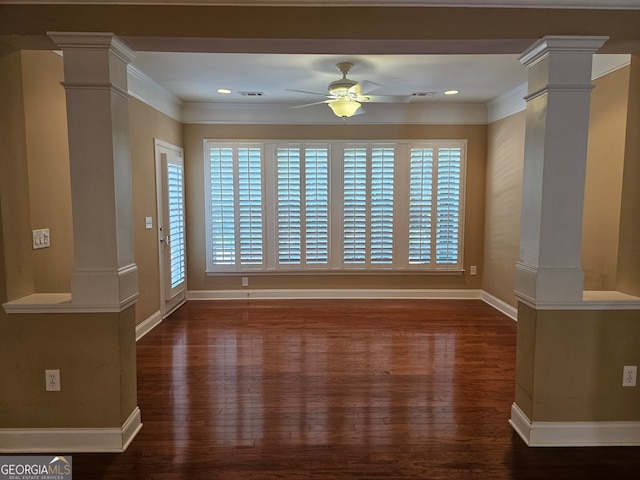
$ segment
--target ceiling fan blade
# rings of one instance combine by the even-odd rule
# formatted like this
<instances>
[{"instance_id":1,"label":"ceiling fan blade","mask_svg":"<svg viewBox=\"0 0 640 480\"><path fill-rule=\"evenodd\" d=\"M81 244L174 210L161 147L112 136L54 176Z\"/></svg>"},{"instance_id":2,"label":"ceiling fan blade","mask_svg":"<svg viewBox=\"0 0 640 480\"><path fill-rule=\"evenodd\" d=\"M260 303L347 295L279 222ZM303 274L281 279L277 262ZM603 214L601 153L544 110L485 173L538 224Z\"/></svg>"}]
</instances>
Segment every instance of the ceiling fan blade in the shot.
<instances>
[{"instance_id":1,"label":"ceiling fan blade","mask_svg":"<svg viewBox=\"0 0 640 480\"><path fill-rule=\"evenodd\" d=\"M365 80L360 82L359 82L361 94L364 95L368 95L369 93L381 88L381 85L371 81Z\"/></svg>"},{"instance_id":2,"label":"ceiling fan blade","mask_svg":"<svg viewBox=\"0 0 640 480\"><path fill-rule=\"evenodd\" d=\"M293 106L290 108L301 108L316 105L320 104L324 104L328 103L332 101L331 99L327 99L329 100L320 101L306 104Z\"/></svg>"},{"instance_id":3,"label":"ceiling fan blade","mask_svg":"<svg viewBox=\"0 0 640 480\"><path fill-rule=\"evenodd\" d=\"M308 91L292 89L285 89L288 91L307 94L317 95L325 97L329 97L330 96L324 93L321 93Z\"/></svg>"},{"instance_id":4,"label":"ceiling fan blade","mask_svg":"<svg viewBox=\"0 0 640 480\"><path fill-rule=\"evenodd\" d=\"M412 96L410 95L367 95L368 99L364 101L379 103L407 103L411 100Z\"/></svg>"}]
</instances>

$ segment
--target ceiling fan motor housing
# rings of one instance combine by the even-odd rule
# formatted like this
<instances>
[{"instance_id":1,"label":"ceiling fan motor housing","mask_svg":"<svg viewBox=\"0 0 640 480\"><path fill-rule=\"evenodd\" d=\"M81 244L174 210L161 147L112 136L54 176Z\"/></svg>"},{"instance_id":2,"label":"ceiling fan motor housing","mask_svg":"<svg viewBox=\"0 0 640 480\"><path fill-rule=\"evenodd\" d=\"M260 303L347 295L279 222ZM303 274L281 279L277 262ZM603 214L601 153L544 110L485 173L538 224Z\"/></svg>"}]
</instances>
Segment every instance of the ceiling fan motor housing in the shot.
<instances>
[{"instance_id":1,"label":"ceiling fan motor housing","mask_svg":"<svg viewBox=\"0 0 640 480\"><path fill-rule=\"evenodd\" d=\"M358 82L351 80L346 77L353 65L351 62L343 62L336 65L339 70L343 74L343 78L330 83L328 89L329 95L334 96L339 98L344 97L356 97L360 94Z\"/></svg>"},{"instance_id":2,"label":"ceiling fan motor housing","mask_svg":"<svg viewBox=\"0 0 640 480\"><path fill-rule=\"evenodd\" d=\"M344 79L337 80L329 84L328 90L329 94L338 97L356 96L358 94L357 89L358 83L352 80L344 78Z\"/></svg>"}]
</instances>

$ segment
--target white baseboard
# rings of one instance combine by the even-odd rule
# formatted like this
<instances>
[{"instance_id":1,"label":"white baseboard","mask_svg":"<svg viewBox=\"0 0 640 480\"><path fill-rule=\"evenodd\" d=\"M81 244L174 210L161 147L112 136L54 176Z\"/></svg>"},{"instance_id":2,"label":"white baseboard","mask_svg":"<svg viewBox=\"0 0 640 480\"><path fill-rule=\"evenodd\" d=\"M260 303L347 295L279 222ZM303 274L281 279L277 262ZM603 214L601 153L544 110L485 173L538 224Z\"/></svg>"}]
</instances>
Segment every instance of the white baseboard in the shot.
<instances>
[{"instance_id":1,"label":"white baseboard","mask_svg":"<svg viewBox=\"0 0 640 480\"><path fill-rule=\"evenodd\" d=\"M162 322L162 316L160 311L157 311L149 317L142 322L136 326L136 342L140 340L145 335Z\"/></svg>"},{"instance_id":2,"label":"white baseboard","mask_svg":"<svg viewBox=\"0 0 640 480\"><path fill-rule=\"evenodd\" d=\"M481 297L483 301L509 317L514 320L517 321L518 312L516 307L514 307L500 299L484 291L482 291Z\"/></svg>"},{"instance_id":3,"label":"white baseboard","mask_svg":"<svg viewBox=\"0 0 640 480\"><path fill-rule=\"evenodd\" d=\"M93 452L110 452L115 453L124 452L142 427L140 410L137 406L125 423L119 428L38 428L0 429L0 453L70 453Z\"/></svg>"},{"instance_id":4,"label":"white baseboard","mask_svg":"<svg viewBox=\"0 0 640 480\"><path fill-rule=\"evenodd\" d=\"M218 300L275 299L389 299L481 299L481 291L474 289L251 289L241 290L192 290L187 292L187 300Z\"/></svg>"},{"instance_id":5,"label":"white baseboard","mask_svg":"<svg viewBox=\"0 0 640 480\"><path fill-rule=\"evenodd\" d=\"M599 446L640 446L640 422L531 422L518 406L514 403L511 410L511 418L509 422L513 428L529 447L559 447L582 446L586 447Z\"/></svg>"}]
</instances>

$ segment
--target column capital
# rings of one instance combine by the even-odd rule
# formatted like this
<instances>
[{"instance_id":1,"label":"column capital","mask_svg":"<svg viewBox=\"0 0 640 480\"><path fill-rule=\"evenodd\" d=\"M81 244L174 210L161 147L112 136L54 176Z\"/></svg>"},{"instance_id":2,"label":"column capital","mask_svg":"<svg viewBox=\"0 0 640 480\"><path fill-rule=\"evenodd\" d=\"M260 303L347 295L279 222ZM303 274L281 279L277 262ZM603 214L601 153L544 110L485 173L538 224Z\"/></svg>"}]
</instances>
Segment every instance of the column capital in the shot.
<instances>
[{"instance_id":1,"label":"column capital","mask_svg":"<svg viewBox=\"0 0 640 480\"><path fill-rule=\"evenodd\" d=\"M519 59L520 63L526 66L531 66L547 55L556 53L563 54L581 54L579 53L593 54L599 50L609 37L605 36L545 36L534 43L526 50L522 54Z\"/></svg>"},{"instance_id":2,"label":"column capital","mask_svg":"<svg viewBox=\"0 0 640 480\"><path fill-rule=\"evenodd\" d=\"M117 56L123 61L128 64L134 60L136 55L134 51L118 37L115 34L106 32L47 32L47 34L57 46L63 50L67 50L71 49L78 50L109 50Z\"/></svg>"}]
</instances>

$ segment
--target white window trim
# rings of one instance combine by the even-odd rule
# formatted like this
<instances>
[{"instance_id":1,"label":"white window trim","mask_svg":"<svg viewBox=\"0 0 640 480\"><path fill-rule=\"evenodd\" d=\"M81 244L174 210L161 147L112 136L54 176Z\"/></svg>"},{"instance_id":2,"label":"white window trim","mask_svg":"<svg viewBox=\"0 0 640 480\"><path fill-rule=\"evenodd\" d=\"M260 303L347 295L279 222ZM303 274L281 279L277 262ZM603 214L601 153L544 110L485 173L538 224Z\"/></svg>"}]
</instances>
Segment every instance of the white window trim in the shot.
<instances>
[{"instance_id":1,"label":"white window trim","mask_svg":"<svg viewBox=\"0 0 640 480\"><path fill-rule=\"evenodd\" d=\"M467 139L447 140L352 140L258 140L225 140L205 139L203 143L204 155L205 234L206 256L205 272L207 276L231 276L249 273L269 275L280 274L305 275L331 274L362 274L367 275L405 273L428 275L461 275L464 271L464 240L466 201ZM209 147L213 146L253 147L260 146L262 151L263 216L263 245L264 265L234 265L213 267L211 239L207 235L211 227L211 194L209 172ZM330 187L328 236L329 240L329 265L278 265L277 260L277 235L276 168L269 168L276 165L275 151L278 146L316 147L321 145L329 147L328 175ZM366 147L396 145L396 160L394 168L394 260L389 266L379 265L369 266L342 265L343 214L341 202L334 200L343 196L342 156L345 146L361 145ZM426 146L437 148L461 148L460 208L458 264L452 265L436 265L434 260L434 265L408 264L408 236L395 233L399 231L408 232L409 154L411 148Z\"/></svg>"}]
</instances>

